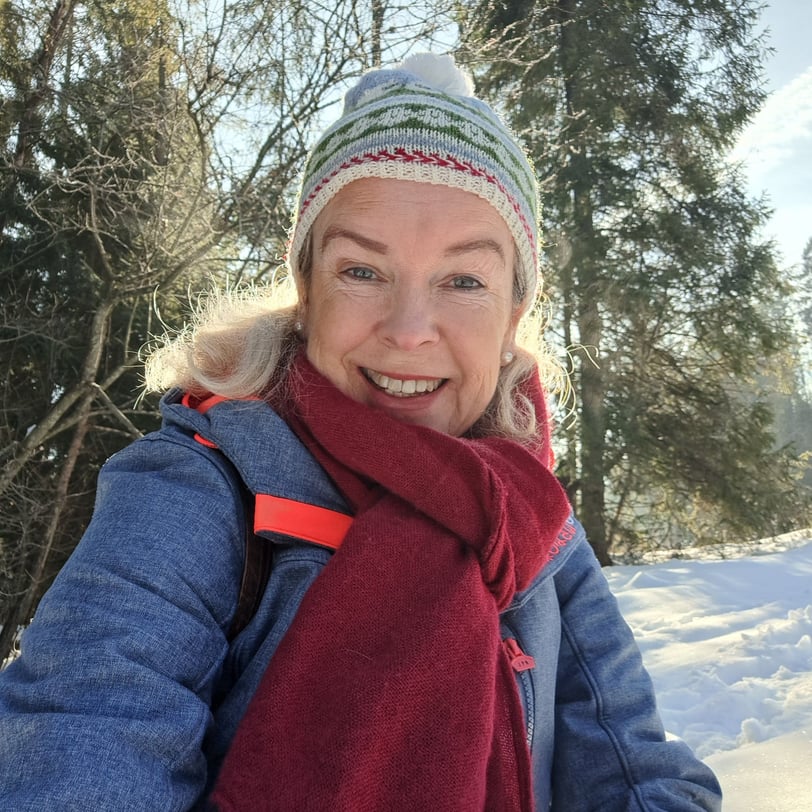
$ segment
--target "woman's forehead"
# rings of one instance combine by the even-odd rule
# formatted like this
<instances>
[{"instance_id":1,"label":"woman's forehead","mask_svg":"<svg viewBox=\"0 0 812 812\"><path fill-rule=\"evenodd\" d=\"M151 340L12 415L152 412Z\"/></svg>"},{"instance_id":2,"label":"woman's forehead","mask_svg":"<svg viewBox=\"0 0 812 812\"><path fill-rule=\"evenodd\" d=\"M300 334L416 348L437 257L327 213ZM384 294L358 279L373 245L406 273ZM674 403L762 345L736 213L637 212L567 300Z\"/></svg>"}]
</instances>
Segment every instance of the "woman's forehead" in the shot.
<instances>
[{"instance_id":1,"label":"woman's forehead","mask_svg":"<svg viewBox=\"0 0 812 812\"><path fill-rule=\"evenodd\" d=\"M460 250L468 250L475 242L486 248L496 245L503 254L514 242L507 223L489 202L466 190L422 182L383 178L362 178L342 188L325 206L317 218L313 230L317 240L316 248L338 235L348 233L359 238L358 242L385 243L384 235L396 241L404 234L418 231L428 237L433 234L447 237L449 243L457 243Z\"/></svg>"}]
</instances>

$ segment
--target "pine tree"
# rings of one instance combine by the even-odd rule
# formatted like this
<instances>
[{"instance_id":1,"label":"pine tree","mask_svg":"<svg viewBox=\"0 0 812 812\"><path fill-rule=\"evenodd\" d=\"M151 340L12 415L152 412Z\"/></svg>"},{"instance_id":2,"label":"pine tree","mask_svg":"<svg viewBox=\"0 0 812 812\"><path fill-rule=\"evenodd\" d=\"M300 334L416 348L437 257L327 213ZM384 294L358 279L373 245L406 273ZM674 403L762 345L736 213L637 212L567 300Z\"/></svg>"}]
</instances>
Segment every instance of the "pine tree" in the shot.
<instances>
[{"instance_id":1,"label":"pine tree","mask_svg":"<svg viewBox=\"0 0 812 812\"><path fill-rule=\"evenodd\" d=\"M194 241L204 227L208 211L202 201L177 202L193 186L199 189L193 130L166 81L166 51L160 24L167 11L162 2L85 7L80 15L77 3L61 0L52 4L5 5L1 11L14 45L0 66L4 143L0 217L0 296L3 318L0 366L3 370L0 495L2 510L0 561L3 579L0 648L4 655L19 623L27 619L41 591L80 534L91 508L95 476L104 458L156 421L133 407L140 380L132 362L151 329L150 299L155 288L179 278L177 260L166 247L175 228ZM31 59L24 56L24 48L33 46Z\"/></svg>"},{"instance_id":2,"label":"pine tree","mask_svg":"<svg viewBox=\"0 0 812 812\"><path fill-rule=\"evenodd\" d=\"M560 473L575 496L576 508L601 562L610 563L610 549L634 546L645 536L676 543L711 540L732 532L750 535L780 530L792 521L793 483L789 457L772 449L771 416L763 401L742 394L761 362L786 346L791 334L773 315L771 304L787 290L770 247L759 235L768 213L762 201L748 199L740 173L725 158L736 137L764 99L759 77L764 45L755 33L759 4L750 0L635 0L617 5L598 0L486 1L467 5L463 25L466 52L478 69L479 82L525 140L540 178L547 249L546 282L554 305L557 340L573 354L572 376L579 414L561 455Z\"/></svg>"}]
</instances>

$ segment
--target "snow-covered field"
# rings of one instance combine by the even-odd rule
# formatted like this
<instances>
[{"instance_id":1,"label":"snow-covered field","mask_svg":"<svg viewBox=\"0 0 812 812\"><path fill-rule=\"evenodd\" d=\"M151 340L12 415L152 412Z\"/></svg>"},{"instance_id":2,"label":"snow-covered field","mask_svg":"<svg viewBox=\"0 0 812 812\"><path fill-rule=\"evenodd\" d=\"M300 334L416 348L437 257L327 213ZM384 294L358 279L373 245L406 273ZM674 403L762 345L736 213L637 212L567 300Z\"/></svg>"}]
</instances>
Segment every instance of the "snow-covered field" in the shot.
<instances>
[{"instance_id":1,"label":"snow-covered field","mask_svg":"<svg viewBox=\"0 0 812 812\"><path fill-rule=\"evenodd\" d=\"M604 569L605 574L639 643L657 691L661 712L668 732L685 740L717 772L725 794L724 812L812 812L812 533L806 531L755 545L713 549L714 560L700 551L683 551L684 559Z\"/></svg>"}]
</instances>

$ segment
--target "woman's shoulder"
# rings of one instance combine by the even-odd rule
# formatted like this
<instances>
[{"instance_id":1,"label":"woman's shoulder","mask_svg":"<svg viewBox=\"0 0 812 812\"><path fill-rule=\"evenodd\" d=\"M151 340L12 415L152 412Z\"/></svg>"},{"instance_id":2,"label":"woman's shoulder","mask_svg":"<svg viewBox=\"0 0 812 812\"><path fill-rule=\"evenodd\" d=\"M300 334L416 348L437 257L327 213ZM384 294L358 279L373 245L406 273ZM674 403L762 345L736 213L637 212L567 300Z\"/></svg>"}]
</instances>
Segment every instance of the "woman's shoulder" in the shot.
<instances>
[{"instance_id":1,"label":"woman's shoulder","mask_svg":"<svg viewBox=\"0 0 812 812\"><path fill-rule=\"evenodd\" d=\"M162 401L163 426L153 440L177 441L188 445L190 441L209 450L214 461L232 467L245 487L253 494L267 494L308 503L339 512L349 512L345 502L323 469L287 424L266 401L257 398L231 399L214 397L197 402L172 391Z\"/></svg>"},{"instance_id":2,"label":"woman's shoulder","mask_svg":"<svg viewBox=\"0 0 812 812\"><path fill-rule=\"evenodd\" d=\"M274 487L275 480L296 478L298 468L318 468L314 460L284 422L266 402L255 398L231 399L217 397L193 398L176 389L166 393L160 402L161 424L159 428L143 436L111 456L102 469L98 487L104 492L108 479L126 475L155 476L176 488L207 479L209 489L238 491L243 487L255 493Z\"/></svg>"},{"instance_id":3,"label":"woman's shoulder","mask_svg":"<svg viewBox=\"0 0 812 812\"><path fill-rule=\"evenodd\" d=\"M129 498L135 503L146 505L150 500L157 510L162 502L172 502L180 510L193 499L195 493L213 495L232 494L236 496L239 492L239 482L233 469L213 445L206 443L199 431L205 428L203 416L173 400L167 400L168 412L161 403L162 419L161 427L137 439L114 454L106 461L99 474L96 496L96 511L113 501Z\"/></svg>"},{"instance_id":4,"label":"woman's shoulder","mask_svg":"<svg viewBox=\"0 0 812 812\"><path fill-rule=\"evenodd\" d=\"M510 608L515 609L519 608L530 601L540 589L555 590L555 579L581 569L585 564L583 557L591 552L582 526L571 512L554 542L551 559L538 574L527 588L517 594Z\"/></svg>"}]
</instances>

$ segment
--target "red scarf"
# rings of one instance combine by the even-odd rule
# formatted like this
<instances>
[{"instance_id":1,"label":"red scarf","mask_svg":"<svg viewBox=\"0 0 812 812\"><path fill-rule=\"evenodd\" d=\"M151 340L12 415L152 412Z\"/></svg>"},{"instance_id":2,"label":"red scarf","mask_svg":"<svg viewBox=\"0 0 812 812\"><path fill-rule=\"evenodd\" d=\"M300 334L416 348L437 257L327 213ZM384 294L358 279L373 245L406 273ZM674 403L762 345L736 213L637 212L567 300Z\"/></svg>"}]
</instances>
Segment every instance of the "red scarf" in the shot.
<instances>
[{"instance_id":1,"label":"red scarf","mask_svg":"<svg viewBox=\"0 0 812 812\"><path fill-rule=\"evenodd\" d=\"M533 809L529 752L523 715L512 668L500 639L499 614L555 554L557 536L570 510L563 492L549 469L549 436L535 452L503 438L461 439L400 422L346 398L300 356L292 376L292 400L283 411L288 422L355 509L356 517L343 543L306 594L290 628L271 661L230 747L210 801L212 809L291 812L320 811L503 812ZM526 385L541 424L546 426L546 409L536 374Z\"/></svg>"}]
</instances>

